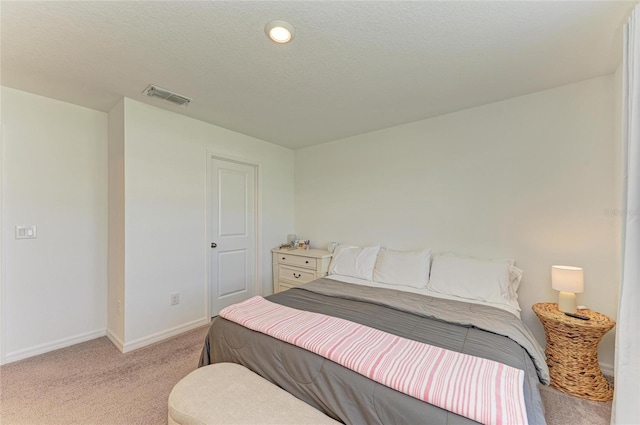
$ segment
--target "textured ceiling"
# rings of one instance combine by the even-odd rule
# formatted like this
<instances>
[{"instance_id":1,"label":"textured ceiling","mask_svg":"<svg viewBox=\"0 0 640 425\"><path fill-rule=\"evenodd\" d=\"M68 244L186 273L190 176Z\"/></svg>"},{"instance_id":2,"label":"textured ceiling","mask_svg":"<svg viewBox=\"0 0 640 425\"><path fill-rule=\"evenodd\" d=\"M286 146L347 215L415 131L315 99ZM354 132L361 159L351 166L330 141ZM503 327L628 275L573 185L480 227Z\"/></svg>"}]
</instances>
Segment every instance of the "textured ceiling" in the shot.
<instances>
[{"instance_id":1,"label":"textured ceiling","mask_svg":"<svg viewBox=\"0 0 640 425\"><path fill-rule=\"evenodd\" d=\"M253 1L215 2L117 2L1 2L1 84L107 112L123 95L287 147L298 148L413 121L614 72L621 60L621 28L635 2L364 2ZM192 104L185 110L140 94L150 82L193 98ZM297 32L291 44L278 45L265 38L264 25L274 19L287 20Z\"/></svg>"}]
</instances>

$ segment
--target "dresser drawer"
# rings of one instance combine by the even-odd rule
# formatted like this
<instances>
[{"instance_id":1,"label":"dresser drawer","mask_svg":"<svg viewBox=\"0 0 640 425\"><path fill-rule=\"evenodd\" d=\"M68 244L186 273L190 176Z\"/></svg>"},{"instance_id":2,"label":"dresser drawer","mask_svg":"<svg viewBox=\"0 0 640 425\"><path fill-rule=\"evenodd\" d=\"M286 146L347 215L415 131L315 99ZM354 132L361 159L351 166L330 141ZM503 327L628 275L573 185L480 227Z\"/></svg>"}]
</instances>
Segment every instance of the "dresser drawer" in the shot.
<instances>
[{"instance_id":1,"label":"dresser drawer","mask_svg":"<svg viewBox=\"0 0 640 425\"><path fill-rule=\"evenodd\" d=\"M296 285L292 283L294 282L289 283L288 281L284 281L284 280L279 282L279 287L277 292L279 292L284 291L289 289L294 288L299 285Z\"/></svg>"},{"instance_id":2,"label":"dresser drawer","mask_svg":"<svg viewBox=\"0 0 640 425\"><path fill-rule=\"evenodd\" d=\"M274 249L272 252L272 262L274 293L284 291L327 275L328 270L332 255L328 251L317 249L302 250L298 249L291 251L287 249Z\"/></svg>"},{"instance_id":3,"label":"dresser drawer","mask_svg":"<svg viewBox=\"0 0 640 425\"><path fill-rule=\"evenodd\" d=\"M294 255L280 254L277 258L278 264L285 264L313 269L316 269L317 261L315 258L312 258Z\"/></svg>"},{"instance_id":4,"label":"dresser drawer","mask_svg":"<svg viewBox=\"0 0 640 425\"><path fill-rule=\"evenodd\" d=\"M314 271L303 270L303 269L291 267L280 265L278 270L280 281L286 281L290 284L297 285L309 282L316 279L316 275Z\"/></svg>"}]
</instances>

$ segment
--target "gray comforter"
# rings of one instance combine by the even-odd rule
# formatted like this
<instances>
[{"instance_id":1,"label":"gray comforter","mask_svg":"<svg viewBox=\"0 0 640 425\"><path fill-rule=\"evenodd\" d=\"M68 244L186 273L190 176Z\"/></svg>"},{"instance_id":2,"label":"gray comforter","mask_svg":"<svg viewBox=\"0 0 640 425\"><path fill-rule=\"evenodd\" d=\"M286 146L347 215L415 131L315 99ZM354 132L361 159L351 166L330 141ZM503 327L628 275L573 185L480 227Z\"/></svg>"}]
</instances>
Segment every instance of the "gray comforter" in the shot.
<instances>
[{"instance_id":1,"label":"gray comforter","mask_svg":"<svg viewBox=\"0 0 640 425\"><path fill-rule=\"evenodd\" d=\"M407 338L452 350L497 361L525 371L524 392L529 424L545 424L543 409L537 382L549 382L543 352L521 321L509 313L495 308L434 298L392 290L360 286L326 279L321 279L267 298L271 301L294 308L335 316ZM200 361L200 366L218 362L232 362L242 364L333 418L349 424L467 424L475 422L393 390L315 354L218 317L213 322L206 339Z\"/></svg>"}]
</instances>

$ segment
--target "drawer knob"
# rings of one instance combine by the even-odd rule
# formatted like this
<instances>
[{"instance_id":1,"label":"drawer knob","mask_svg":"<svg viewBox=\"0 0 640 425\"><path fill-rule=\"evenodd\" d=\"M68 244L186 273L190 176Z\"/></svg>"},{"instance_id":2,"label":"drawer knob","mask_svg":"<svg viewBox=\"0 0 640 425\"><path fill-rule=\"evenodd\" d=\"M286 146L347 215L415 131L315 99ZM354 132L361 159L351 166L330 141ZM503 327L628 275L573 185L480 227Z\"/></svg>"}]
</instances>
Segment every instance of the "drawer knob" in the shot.
<instances>
[{"instance_id":1,"label":"drawer knob","mask_svg":"<svg viewBox=\"0 0 640 425\"><path fill-rule=\"evenodd\" d=\"M310 262L308 260L304 262L307 264Z\"/></svg>"},{"instance_id":2,"label":"drawer knob","mask_svg":"<svg viewBox=\"0 0 640 425\"><path fill-rule=\"evenodd\" d=\"M285 260L285 257L282 257L282 260Z\"/></svg>"},{"instance_id":3,"label":"drawer knob","mask_svg":"<svg viewBox=\"0 0 640 425\"><path fill-rule=\"evenodd\" d=\"M300 278L301 276L300 272L299 274L296 274L294 271L293 276L296 278Z\"/></svg>"}]
</instances>

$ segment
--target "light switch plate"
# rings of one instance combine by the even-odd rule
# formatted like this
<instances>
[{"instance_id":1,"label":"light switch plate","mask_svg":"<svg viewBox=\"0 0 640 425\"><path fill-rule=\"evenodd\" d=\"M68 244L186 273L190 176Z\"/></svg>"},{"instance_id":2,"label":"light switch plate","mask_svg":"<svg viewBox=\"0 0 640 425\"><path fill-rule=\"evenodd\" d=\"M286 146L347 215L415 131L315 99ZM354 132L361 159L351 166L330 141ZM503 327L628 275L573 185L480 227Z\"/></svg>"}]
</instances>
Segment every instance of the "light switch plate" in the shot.
<instances>
[{"instance_id":1,"label":"light switch plate","mask_svg":"<svg viewBox=\"0 0 640 425\"><path fill-rule=\"evenodd\" d=\"M26 237L26 227L24 226L17 226L16 224L15 229L15 238L18 239L25 239Z\"/></svg>"},{"instance_id":2,"label":"light switch plate","mask_svg":"<svg viewBox=\"0 0 640 425\"><path fill-rule=\"evenodd\" d=\"M37 238L37 225L24 226L20 226L16 225L15 228L15 239L33 239Z\"/></svg>"}]
</instances>

